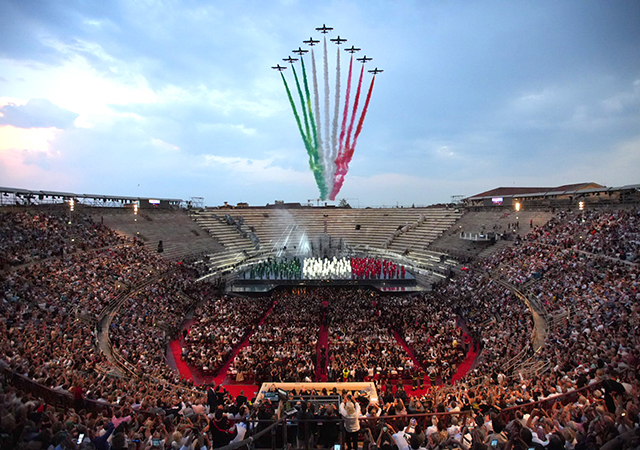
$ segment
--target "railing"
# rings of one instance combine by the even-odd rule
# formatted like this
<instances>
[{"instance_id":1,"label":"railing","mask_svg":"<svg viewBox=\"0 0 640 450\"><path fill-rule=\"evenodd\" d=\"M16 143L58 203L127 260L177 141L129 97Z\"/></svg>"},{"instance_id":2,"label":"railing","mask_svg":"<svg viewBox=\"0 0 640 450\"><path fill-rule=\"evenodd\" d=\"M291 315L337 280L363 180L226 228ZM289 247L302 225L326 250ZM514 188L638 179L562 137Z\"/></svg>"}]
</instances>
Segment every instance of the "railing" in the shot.
<instances>
[{"instance_id":1,"label":"railing","mask_svg":"<svg viewBox=\"0 0 640 450\"><path fill-rule=\"evenodd\" d=\"M335 426L342 427L343 419L338 415L329 420L325 417L301 420L292 415L285 415L277 419L265 420L249 419L247 425L249 435L243 440L220 448L219 450L232 450L245 446L251 449L255 448L260 439L270 433L269 447L275 449L277 440L281 440L280 444L289 442L290 432L302 426L304 430L303 437L300 442L305 449L310 448L311 436L309 424L314 423L318 425L324 422ZM71 393L56 391L38 383L6 367L0 367L0 372L7 383L22 391L31 393L53 407L71 408L76 405ZM437 417L439 422L449 425L454 415L461 424L472 417L473 411L459 411L457 412L412 414L403 415L372 417L361 417L360 421L363 428L376 429L384 424L391 425L398 430L405 426L411 418L415 418L426 429L433 416ZM564 404L575 402L580 395L600 388L603 381L599 381L573 391L538 401L503 409L499 412L506 421L513 419L517 410L529 412L535 408L548 408L557 402ZM91 412L103 412L111 415L116 405L84 399L83 408ZM152 417L156 414L141 409L138 413ZM460 386L452 386L451 389L460 389ZM202 394L198 391L188 390L197 393ZM340 434L337 440L342 440Z\"/></svg>"},{"instance_id":2,"label":"railing","mask_svg":"<svg viewBox=\"0 0 640 450\"><path fill-rule=\"evenodd\" d=\"M248 419L247 424L247 437L243 440L219 448L218 450L233 450L245 446L250 449L259 448L269 448L273 449L286 447L288 443L293 443L292 447L307 449L316 447L313 437L312 429L326 424L343 429L344 420L341 416L322 417L307 419L299 419L295 417L297 411L293 410L291 415L286 415L277 419L268 420ZM460 426L467 424L476 425L475 421L471 422L476 411L470 410L439 413L428 413L360 418L361 434L367 429L378 430L384 426L390 426L396 431L401 431L413 417L425 429L431 425L431 417L437 417L438 421L448 427L452 421L452 417L456 417ZM535 408L548 408L558 401L562 404L574 403L580 395L601 387L602 381L595 383L573 391L538 401L503 409L494 407L507 422L515 417L515 411L531 412ZM341 444L343 440L342 431L337 437L335 444ZM296 445L295 437L300 435L298 429L302 429L302 436ZM269 432L271 438L263 439ZM292 440L292 432L296 433Z\"/></svg>"},{"instance_id":3,"label":"railing","mask_svg":"<svg viewBox=\"0 0 640 450\"><path fill-rule=\"evenodd\" d=\"M470 232L460 232L459 235L460 239L465 240L472 241L489 242L495 239L495 234L493 233Z\"/></svg>"},{"instance_id":4,"label":"railing","mask_svg":"<svg viewBox=\"0 0 640 450\"><path fill-rule=\"evenodd\" d=\"M139 291L160 279L162 277L172 274L176 269L169 269L168 271L150 276L113 299L110 302L102 311L99 318L99 323L97 336L99 341L101 336L105 341L108 352L104 352L106 357L116 365L127 376L139 378L134 366L129 363L118 351L114 349L110 334L110 325L113 318L118 312L126 300L132 292ZM149 270L152 274L153 269Z\"/></svg>"},{"instance_id":5,"label":"railing","mask_svg":"<svg viewBox=\"0 0 640 450\"><path fill-rule=\"evenodd\" d=\"M548 328L548 320L545 312L537 302L532 302L529 297L525 295L513 285L501 279L495 279L496 282L513 293L518 298L526 304L527 308L531 311L534 324L533 329L531 334L530 345L526 346L516 355L503 366L505 370L512 370L532 349L534 353L529 360L534 357L542 347L542 344L536 348L536 343L538 334L541 333L543 337L542 342L546 341L546 336ZM533 318L534 313L539 316L543 323L543 329L539 331L535 318Z\"/></svg>"}]
</instances>

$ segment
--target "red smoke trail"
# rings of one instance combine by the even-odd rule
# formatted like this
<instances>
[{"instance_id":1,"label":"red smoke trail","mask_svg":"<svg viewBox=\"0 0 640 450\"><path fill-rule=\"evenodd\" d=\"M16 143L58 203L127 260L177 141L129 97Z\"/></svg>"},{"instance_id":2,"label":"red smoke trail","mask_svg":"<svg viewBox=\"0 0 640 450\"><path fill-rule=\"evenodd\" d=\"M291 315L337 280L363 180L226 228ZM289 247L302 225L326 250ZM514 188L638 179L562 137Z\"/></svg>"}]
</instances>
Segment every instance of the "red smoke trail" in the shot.
<instances>
[{"instance_id":1,"label":"red smoke trail","mask_svg":"<svg viewBox=\"0 0 640 450\"><path fill-rule=\"evenodd\" d=\"M344 182L344 178L348 170L349 163L351 162L360 132L361 132L370 101L375 80L375 75L374 73L367 95L363 109L357 126L352 146L348 148L344 153L343 160L338 166L333 187L329 199L333 201L339 192Z\"/></svg>"},{"instance_id":2,"label":"red smoke trail","mask_svg":"<svg viewBox=\"0 0 640 450\"><path fill-rule=\"evenodd\" d=\"M362 130L363 124L368 108L374 84L375 79L375 75L374 75L371 82L370 86L360 119L357 127L352 146L351 154L352 156L354 150L356 146L358 137ZM347 164L350 162L351 158L348 158Z\"/></svg>"},{"instance_id":3,"label":"red smoke trail","mask_svg":"<svg viewBox=\"0 0 640 450\"><path fill-rule=\"evenodd\" d=\"M363 63L360 75L353 108L351 119L347 133L345 148L348 150L350 146L350 142L354 124L360 96L363 77L364 69L364 65ZM338 162L336 159L336 165Z\"/></svg>"},{"instance_id":4,"label":"red smoke trail","mask_svg":"<svg viewBox=\"0 0 640 450\"><path fill-rule=\"evenodd\" d=\"M335 170L333 178L333 187L332 192L336 192L336 196L340 188L335 189L338 183L341 185L348 169L344 164L346 160L345 155L349 150L351 137L359 102L364 70L364 64L363 64L360 75L349 125L346 135L346 141L342 150L342 152L338 153L334 160ZM340 178L342 181L338 182Z\"/></svg>"},{"instance_id":5,"label":"red smoke trail","mask_svg":"<svg viewBox=\"0 0 640 450\"><path fill-rule=\"evenodd\" d=\"M346 129L346 125L348 116L349 103L351 86L352 75L352 71L353 55L351 57L348 76L346 92L346 96L343 117L339 139L339 145L338 158L343 154L344 150L344 141Z\"/></svg>"}]
</instances>

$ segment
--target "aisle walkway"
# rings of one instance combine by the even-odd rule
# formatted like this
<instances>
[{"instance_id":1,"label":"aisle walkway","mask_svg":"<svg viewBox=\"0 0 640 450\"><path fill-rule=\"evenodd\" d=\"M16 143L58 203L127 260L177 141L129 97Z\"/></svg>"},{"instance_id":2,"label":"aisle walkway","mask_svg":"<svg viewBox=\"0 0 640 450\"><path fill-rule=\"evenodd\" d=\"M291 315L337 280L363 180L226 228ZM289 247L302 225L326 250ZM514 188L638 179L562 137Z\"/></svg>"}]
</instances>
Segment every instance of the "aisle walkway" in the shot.
<instances>
[{"instance_id":1,"label":"aisle walkway","mask_svg":"<svg viewBox=\"0 0 640 450\"><path fill-rule=\"evenodd\" d=\"M473 343L470 337L464 331L462 332L464 341L469 343L469 350L465 358L458 368L452 379L452 384L466 375L473 365L478 354L474 349ZM416 367L420 367L420 365L413 350L396 331L393 331L394 338L405 350L413 361ZM410 380L405 388L407 391L411 392L411 395L421 395L430 390L431 388L430 382L428 377L425 378L425 388L412 391L411 382ZM438 385L442 385L442 381L439 377L437 380Z\"/></svg>"},{"instance_id":2,"label":"aisle walkway","mask_svg":"<svg viewBox=\"0 0 640 450\"><path fill-rule=\"evenodd\" d=\"M455 373L452 378L452 384L466 375L473 365L478 354L478 352L474 350L473 340L465 333L463 331L463 336L464 342L469 343L469 350L464 361L460 365Z\"/></svg>"},{"instance_id":3,"label":"aisle walkway","mask_svg":"<svg viewBox=\"0 0 640 450\"><path fill-rule=\"evenodd\" d=\"M248 335L235 350L216 376L201 374L197 368L191 367L181 359L183 340L179 339L170 342L169 350L177 368L182 377L193 381L195 385L209 384L213 382L217 385L223 385L234 396L238 396L241 390L250 398L258 391L259 386L255 384L240 384L228 377L228 370L238 353L247 346L251 335ZM329 358L329 352L328 329L325 325L321 325L319 330L317 348L316 378L320 381L327 381L326 369L324 373L320 370L322 351L327 350L327 362ZM464 377L473 365L478 354L475 350L471 339L463 330L463 341L469 343L469 350L465 358L452 378L452 383ZM413 361L416 368L420 366L413 350L395 330L393 334L398 344L402 346ZM424 387L413 392L410 380L405 387L409 395L422 395L430 391L432 387L427 376ZM263 324L271 313L274 305L262 317L259 325Z\"/></svg>"},{"instance_id":4,"label":"aisle walkway","mask_svg":"<svg viewBox=\"0 0 640 450\"><path fill-rule=\"evenodd\" d=\"M393 330L393 334L395 339L403 348L407 353L413 362L416 368L417 367L421 367L421 366L413 350L413 348L408 345L402 337L397 331Z\"/></svg>"},{"instance_id":5,"label":"aisle walkway","mask_svg":"<svg viewBox=\"0 0 640 450\"><path fill-rule=\"evenodd\" d=\"M181 359L182 351L182 345L180 340L175 340L170 342L169 348L175 367L179 372L182 378L187 380L194 381L193 375L189 367L186 362Z\"/></svg>"},{"instance_id":6,"label":"aisle walkway","mask_svg":"<svg viewBox=\"0 0 640 450\"><path fill-rule=\"evenodd\" d=\"M317 348L316 371L316 378L318 381L327 382L327 373L326 369L328 364L329 358L328 333L327 325L321 324L318 336ZM324 361L324 367L322 364L323 361L322 356L324 352L326 358Z\"/></svg>"},{"instance_id":7,"label":"aisle walkway","mask_svg":"<svg viewBox=\"0 0 640 450\"><path fill-rule=\"evenodd\" d=\"M258 386L254 384L237 384L232 380L227 377L229 368L240 351L248 345L249 339L253 333L251 333L238 345L227 361L215 376L202 374L197 368L190 366L181 359L181 355L184 342L182 338L180 338L170 342L169 347L175 361L176 367L183 378L190 380L196 385L210 384L213 382L217 385L223 385L232 395L237 396L242 389L250 399L254 392L258 390ZM275 305L272 305L268 311L263 316L257 326L262 325L273 310Z\"/></svg>"}]
</instances>

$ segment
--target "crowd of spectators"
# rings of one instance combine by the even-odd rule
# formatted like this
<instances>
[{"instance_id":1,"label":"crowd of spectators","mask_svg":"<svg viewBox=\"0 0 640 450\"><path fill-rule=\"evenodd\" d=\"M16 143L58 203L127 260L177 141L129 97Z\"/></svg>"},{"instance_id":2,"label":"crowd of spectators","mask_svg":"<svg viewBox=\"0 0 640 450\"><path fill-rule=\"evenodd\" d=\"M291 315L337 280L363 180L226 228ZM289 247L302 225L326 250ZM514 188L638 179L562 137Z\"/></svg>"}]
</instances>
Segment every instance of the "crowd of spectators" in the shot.
<instances>
[{"instance_id":1,"label":"crowd of spectators","mask_svg":"<svg viewBox=\"0 0 640 450\"><path fill-rule=\"evenodd\" d=\"M234 363L234 371L255 373L256 381L300 381L314 378L318 331L323 320L335 328L336 358L341 354L339 341L356 340L365 355L394 329L415 350L421 363L430 361L432 349L453 368L459 360L460 334L455 321L461 317L474 340L482 343L481 362L464 381L420 397L408 397L402 386L386 385L379 407L345 394L340 404L316 412L301 398L298 408L302 418L336 416L336 411L353 425L347 432L363 435L367 449L505 448L636 448L640 421L638 400L640 332L639 271L630 242L637 229L637 214L621 211L606 213L561 214L546 226L536 228L512 247L486 260L481 269L458 277L435 292L411 299L367 299L365 293L347 295L351 311L338 308L322 289L302 294L286 290L275 295L273 311L251 336L250 343ZM90 252L78 247L60 252L56 240L33 247L44 261L1 274L0 352L3 370L10 369L50 389L73 396L77 407L58 410L3 382L0 394L0 437L2 448L213 448L244 437L247 416L272 418L273 406L259 398L260 407L251 407L249 398L233 399L222 390L198 391L167 368L163 356L167 337L176 331L186 312L211 295L210 288L193 284L188 269L174 270L156 255L117 238L111 248ZM549 324L546 343L536 355L529 351L523 354L548 364L546 372L530 373L503 365L531 345L532 320L527 308L504 286L491 279L502 278L542 305ZM127 295L113 322L112 338L123 357L140 372L131 377L114 377L109 373L113 367L96 346L94 326L77 319L80 312L94 319L125 291ZM409 422L404 415L414 413L451 412L427 424ZM359 316L373 320L374 339L363 341ZM106 405L98 413L85 410L87 399ZM22 222L13 220L13 242L19 242ZM87 229L101 248L101 226ZM365 419L383 413L391 417L386 423ZM587 387L574 397L559 396ZM26 220L24 236L33 233ZM357 418L356 400L364 417ZM580 233L593 237L580 242ZM354 414L362 430L355 429Z\"/></svg>"},{"instance_id":2,"label":"crowd of spectators","mask_svg":"<svg viewBox=\"0 0 640 450\"><path fill-rule=\"evenodd\" d=\"M254 331L260 321L272 304L272 299L267 297L259 298L238 298L224 295L212 298L198 307L194 313L195 321L186 332L182 356L185 362L199 369L206 374L216 374L231 356L233 351L242 343L244 339Z\"/></svg>"},{"instance_id":3,"label":"crowd of spectators","mask_svg":"<svg viewBox=\"0 0 640 450\"><path fill-rule=\"evenodd\" d=\"M66 253L74 252L79 248L99 248L113 246L123 242L125 239L101 224L95 224L90 216L77 213L65 213L27 212L0 212L0 270L7 266L16 266Z\"/></svg>"},{"instance_id":4,"label":"crowd of spectators","mask_svg":"<svg viewBox=\"0 0 640 450\"><path fill-rule=\"evenodd\" d=\"M562 247L584 251L592 254L606 256L618 259L637 262L640 255L640 210L632 209L630 210L600 211L596 210L576 212L568 211L561 211L548 223L529 236L540 242Z\"/></svg>"},{"instance_id":5,"label":"crowd of spectators","mask_svg":"<svg viewBox=\"0 0 640 450\"><path fill-rule=\"evenodd\" d=\"M315 379L317 352L317 343L321 317L321 304L318 298L311 293L300 295L291 290L283 290L273 295L274 307L262 325L257 326L254 333L250 336L248 345L240 350L233 362L230 371L232 376L253 380L258 383L270 381L310 381Z\"/></svg>"},{"instance_id":6,"label":"crowd of spectators","mask_svg":"<svg viewBox=\"0 0 640 450\"><path fill-rule=\"evenodd\" d=\"M156 359L147 366L153 369L146 375L170 375L172 380L179 384L170 395L162 390L166 385L149 384L149 379L111 377L114 367L97 346L96 333L97 319L113 300L133 286L151 278L169 267L168 263L152 253L146 252L133 241L124 242L120 238L109 241L115 234L101 227L93 227L94 237L89 235L86 241L101 246L110 242L117 246L93 251L80 245L68 251L55 253L59 242L54 239L50 241L50 248L46 249L46 240L41 243L42 255L54 255L37 264L28 264L0 274L0 348L2 370L11 370L54 392L71 393L79 400L93 400L108 404L119 404L130 395L137 395L130 403L146 409L173 402L179 392L190 386L180 380L157 355L158 348L150 349ZM3 413L8 409L19 414L11 420L3 414L2 448L15 448L16 438L24 439L21 433L4 435L4 431L23 431L32 419L30 414L37 412L38 421L44 420L46 433L39 437L44 443L58 441L55 433L65 431L52 424L64 423L67 428L69 421L60 422L63 417L70 417L73 424L87 428L87 421L73 412L56 412L55 420L40 411L22 408L21 405L35 403L28 395L20 399L18 393L3 385L3 390L11 401L3 404ZM14 221L13 235L19 235L23 223L25 236L32 236L31 222ZM168 316L163 319L172 323L181 320L182 311L174 310L158 304ZM46 223L55 231L59 225L55 220ZM99 426L86 433L87 438L99 430ZM171 277L171 284L177 284L181 277ZM110 422L110 416L103 419L105 425ZM191 284L190 277L183 278Z\"/></svg>"},{"instance_id":7,"label":"crowd of spectators","mask_svg":"<svg viewBox=\"0 0 640 450\"><path fill-rule=\"evenodd\" d=\"M74 378L74 370L82 372L95 370L95 364L109 365L95 344L95 326L100 313L127 283L145 274L145 270L139 265L130 263L144 258L135 258L131 255L140 251L136 245L92 252L80 252L47 260L39 264L23 267L3 274L0 294L3 299L0 308L2 319L0 323L0 345L7 364L19 373L36 374L38 379L45 379L56 384L45 383L50 387L58 386L58 380ZM90 320L81 321L78 317L84 317Z\"/></svg>"},{"instance_id":8,"label":"crowd of spectators","mask_svg":"<svg viewBox=\"0 0 640 450\"><path fill-rule=\"evenodd\" d=\"M384 298L381 302L381 316L391 329L395 330L408 346L412 348L419 365L418 376L420 385L424 384L424 376L430 379L440 378L443 382L448 383L455 372L457 367L464 359L469 349L462 337L462 331L457 322L457 316L450 304L429 301L423 294L419 296L396 298Z\"/></svg>"},{"instance_id":9,"label":"crowd of spectators","mask_svg":"<svg viewBox=\"0 0 640 450\"><path fill-rule=\"evenodd\" d=\"M401 344L396 340L391 331L381 320L381 312L379 306L381 296L368 289L334 290L328 302L328 328L330 359L327 373L329 381L367 381L374 378L399 377L410 372L414 365L413 361Z\"/></svg>"}]
</instances>

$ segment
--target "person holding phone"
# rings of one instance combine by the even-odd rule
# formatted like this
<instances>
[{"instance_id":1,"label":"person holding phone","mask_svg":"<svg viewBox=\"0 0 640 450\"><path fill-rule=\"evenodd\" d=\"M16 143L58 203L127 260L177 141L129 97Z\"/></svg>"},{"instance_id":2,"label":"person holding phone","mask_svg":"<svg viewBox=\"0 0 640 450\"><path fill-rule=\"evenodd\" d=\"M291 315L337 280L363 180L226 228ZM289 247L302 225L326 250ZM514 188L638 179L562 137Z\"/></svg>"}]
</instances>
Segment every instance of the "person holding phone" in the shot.
<instances>
[{"instance_id":1,"label":"person holding phone","mask_svg":"<svg viewBox=\"0 0 640 450\"><path fill-rule=\"evenodd\" d=\"M394 442L398 448L398 450L410 450L409 443L407 439L403 429L396 431L391 424L387 423L386 426Z\"/></svg>"},{"instance_id":2,"label":"person holding phone","mask_svg":"<svg viewBox=\"0 0 640 450\"><path fill-rule=\"evenodd\" d=\"M492 421L493 433L490 433L487 437L485 443L488 444L489 448L492 449L504 448L508 442L508 438L505 431L505 424L501 417L497 416Z\"/></svg>"},{"instance_id":3,"label":"person holding phone","mask_svg":"<svg viewBox=\"0 0 640 450\"><path fill-rule=\"evenodd\" d=\"M415 428L417 424L417 422L415 418L411 418L407 427L405 427L404 432L407 434L412 434L415 432Z\"/></svg>"},{"instance_id":4,"label":"person holding phone","mask_svg":"<svg viewBox=\"0 0 640 450\"><path fill-rule=\"evenodd\" d=\"M380 428L380 432L376 441L377 448L382 448L382 446L386 444L391 445L395 445L393 438L386 423L382 423L382 427Z\"/></svg>"},{"instance_id":5,"label":"person holding phone","mask_svg":"<svg viewBox=\"0 0 640 450\"><path fill-rule=\"evenodd\" d=\"M345 439L347 447L347 450L358 450L358 437L360 426L359 418L361 415L361 410L358 402L354 402L352 397L349 393L340 405L339 411L344 420L345 431L346 435Z\"/></svg>"},{"instance_id":6,"label":"person holding phone","mask_svg":"<svg viewBox=\"0 0 640 450\"><path fill-rule=\"evenodd\" d=\"M329 404L321 411L320 416L321 421L319 424L319 442L322 447L327 448L332 448L338 440L339 436L339 424L338 417L335 410L334 405Z\"/></svg>"}]
</instances>

